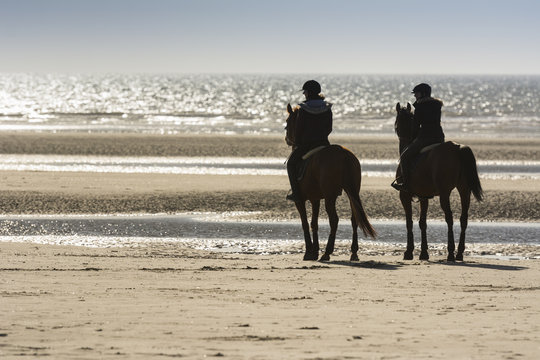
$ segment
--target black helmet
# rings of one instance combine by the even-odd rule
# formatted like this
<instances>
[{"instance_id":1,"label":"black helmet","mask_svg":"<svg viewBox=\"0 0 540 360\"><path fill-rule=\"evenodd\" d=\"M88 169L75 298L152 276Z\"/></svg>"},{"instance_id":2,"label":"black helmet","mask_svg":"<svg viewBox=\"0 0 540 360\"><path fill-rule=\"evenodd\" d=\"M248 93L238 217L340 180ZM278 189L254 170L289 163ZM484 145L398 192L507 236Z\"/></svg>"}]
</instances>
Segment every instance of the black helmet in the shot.
<instances>
[{"instance_id":1,"label":"black helmet","mask_svg":"<svg viewBox=\"0 0 540 360\"><path fill-rule=\"evenodd\" d=\"M302 88L302 91L306 91L309 93L313 94L317 94L321 93L321 86L317 81L313 80L308 80L310 81L305 82Z\"/></svg>"},{"instance_id":2,"label":"black helmet","mask_svg":"<svg viewBox=\"0 0 540 360\"><path fill-rule=\"evenodd\" d=\"M425 83L422 83L417 85L413 88L412 93L419 92L425 95L430 96L431 94L431 86Z\"/></svg>"}]
</instances>

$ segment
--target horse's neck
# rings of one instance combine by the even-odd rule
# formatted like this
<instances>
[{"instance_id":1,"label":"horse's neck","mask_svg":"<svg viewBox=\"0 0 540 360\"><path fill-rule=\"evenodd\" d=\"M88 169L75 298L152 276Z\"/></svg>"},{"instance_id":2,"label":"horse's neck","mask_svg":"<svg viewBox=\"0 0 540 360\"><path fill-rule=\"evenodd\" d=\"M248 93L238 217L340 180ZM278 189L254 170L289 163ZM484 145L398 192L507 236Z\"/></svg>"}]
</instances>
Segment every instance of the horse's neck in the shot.
<instances>
[{"instance_id":1,"label":"horse's neck","mask_svg":"<svg viewBox=\"0 0 540 360\"><path fill-rule=\"evenodd\" d=\"M401 137L399 137L399 153L402 154L405 149L411 142L409 138Z\"/></svg>"}]
</instances>

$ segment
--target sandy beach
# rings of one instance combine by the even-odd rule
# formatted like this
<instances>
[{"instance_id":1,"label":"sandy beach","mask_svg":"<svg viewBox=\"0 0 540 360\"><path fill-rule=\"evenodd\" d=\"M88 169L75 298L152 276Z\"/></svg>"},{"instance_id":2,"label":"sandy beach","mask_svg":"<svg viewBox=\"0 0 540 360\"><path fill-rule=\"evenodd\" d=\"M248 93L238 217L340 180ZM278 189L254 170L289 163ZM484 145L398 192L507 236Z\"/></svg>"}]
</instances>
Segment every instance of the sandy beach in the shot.
<instances>
[{"instance_id":1,"label":"sandy beach","mask_svg":"<svg viewBox=\"0 0 540 360\"><path fill-rule=\"evenodd\" d=\"M464 263L446 264L444 252L433 251L431 261L401 261L402 247L381 249L361 247L359 263L350 263L345 249L339 250L329 263L303 262L300 254L268 255L231 254L190 249L178 242L133 247L104 249L0 242L1 273L0 358L5 359L46 356L56 359L226 358L231 359L349 359L378 358L537 359L540 353L539 260L507 260L469 256ZM297 219L295 208L284 200L288 187L286 176L223 176L0 171L1 214L140 214L238 211L255 212L258 219ZM0 154L72 154L148 156L287 156L289 151L281 137L269 136L258 137L222 136L1 133ZM540 222L540 187L535 180L484 180L485 202L472 202L469 219L479 221ZM513 139L494 142L488 139L451 139L470 145L478 159L539 160L540 143L532 139ZM403 210L388 178L363 178L361 196L370 219L402 219ZM360 159L394 159L397 155L395 138L332 138L357 154ZM437 201L431 201L429 219L443 219ZM339 200L340 216L349 217L347 202ZM452 198L455 218L459 217L458 198ZM539 250L534 246L525 250L537 254Z\"/></svg>"},{"instance_id":2,"label":"sandy beach","mask_svg":"<svg viewBox=\"0 0 540 360\"><path fill-rule=\"evenodd\" d=\"M400 256L361 256L361 262L351 263L346 255L338 256L331 263L302 262L299 255L237 255L201 252L177 246L158 245L141 248L97 249L2 243L2 311L0 330L0 354L3 359L47 357L57 359L158 359L162 358L293 359L447 359L536 359L540 352L539 261L507 261L471 258L464 263L447 264L441 256L428 262L402 262Z\"/></svg>"},{"instance_id":3,"label":"sandy beach","mask_svg":"<svg viewBox=\"0 0 540 360\"><path fill-rule=\"evenodd\" d=\"M284 199L288 189L288 179L284 176L249 176L91 173L19 171L0 171L0 196L2 213L11 214L83 213L87 214L106 213L172 213L196 211L257 211L259 217L297 219L296 209ZM281 157L285 160L290 150L285 144L282 137L270 136L250 137L238 136L175 135L167 136L126 134L122 135L102 134L61 134L5 133L0 136L0 154L36 154L143 156L196 156ZM536 221L540 220L540 195L537 180L483 180L483 185L486 195L484 203L471 202L470 220L493 221L499 220ZM540 159L540 143L533 139L513 139L495 142L488 139L454 139L472 147L478 159L487 160L498 159L531 160ZM370 218L402 218L403 211L396 191L389 186L392 179L364 177L362 181L361 196ZM361 159L396 159L396 140L392 138L331 138L332 142L340 144L352 150ZM431 203L429 217L443 219L442 211ZM348 202L341 196L338 206L341 213L348 216ZM459 197L454 193L452 199L454 209L459 209Z\"/></svg>"}]
</instances>

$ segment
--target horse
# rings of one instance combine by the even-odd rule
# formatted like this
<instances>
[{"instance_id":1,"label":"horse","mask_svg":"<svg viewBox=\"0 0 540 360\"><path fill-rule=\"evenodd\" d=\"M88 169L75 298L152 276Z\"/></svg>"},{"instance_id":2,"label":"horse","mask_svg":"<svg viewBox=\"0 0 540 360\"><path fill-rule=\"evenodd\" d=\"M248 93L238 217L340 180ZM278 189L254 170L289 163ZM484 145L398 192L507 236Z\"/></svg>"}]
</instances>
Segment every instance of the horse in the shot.
<instances>
[{"instance_id":1,"label":"horse","mask_svg":"<svg viewBox=\"0 0 540 360\"><path fill-rule=\"evenodd\" d=\"M414 196L418 197L420 204L420 215L419 226L421 230L421 247L420 260L429 260L426 231L427 227L426 221L428 206L428 199L438 195L440 204L444 214L448 229L447 260L451 262L462 261L465 248L465 235L468 222L468 214L471 192L478 202L483 200L483 192L478 175L475 157L470 147L453 142L447 141L420 155L413 170L411 171L408 191L403 190L399 192L401 202L405 212L407 233L407 248L404 254L404 260L412 260L414 247L412 212L412 201ZM396 109L395 131L399 138L399 146L400 154L412 141L412 127L413 115L409 102L405 108L397 102ZM457 253L454 257L455 246L453 228L453 217L449 199L451 192L457 188L461 201L461 212L460 221L461 229ZM399 165L395 176L402 174Z\"/></svg>"},{"instance_id":2,"label":"horse","mask_svg":"<svg viewBox=\"0 0 540 360\"><path fill-rule=\"evenodd\" d=\"M329 261L334 249L336 234L339 220L336 209L336 199L344 190L348 197L352 211L351 220L353 235L350 261L359 261L357 253L359 248L357 229L359 225L365 235L375 238L376 232L370 223L365 212L359 196L361 181L361 166L356 156L348 150L338 145L330 145L312 155L300 181L300 196L302 200L295 203L301 219L306 248L304 260L317 260L319 255L318 220L321 199L325 199L325 208L329 218L330 232L325 252L319 261ZM289 103L287 107L288 115L285 128L286 132L285 141L290 146L295 147L295 132L298 108L293 109ZM311 238L305 202L309 200L312 207L311 229L313 236L313 242Z\"/></svg>"}]
</instances>

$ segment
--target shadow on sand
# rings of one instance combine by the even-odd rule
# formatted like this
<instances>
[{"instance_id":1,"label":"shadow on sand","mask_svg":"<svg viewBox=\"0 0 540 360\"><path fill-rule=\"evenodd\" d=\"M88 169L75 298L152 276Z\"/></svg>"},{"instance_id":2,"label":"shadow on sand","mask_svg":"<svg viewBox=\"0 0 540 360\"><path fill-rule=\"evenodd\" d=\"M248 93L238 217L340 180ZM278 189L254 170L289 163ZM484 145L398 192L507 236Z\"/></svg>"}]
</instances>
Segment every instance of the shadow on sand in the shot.
<instances>
[{"instance_id":1,"label":"shadow on sand","mask_svg":"<svg viewBox=\"0 0 540 360\"><path fill-rule=\"evenodd\" d=\"M354 262L350 261L337 260L337 261L322 262L321 264L336 265L352 267L385 270L395 270L408 265L418 265L417 261L410 264L404 263L389 263L371 260L367 261ZM444 260L438 261L427 261L426 264L434 265L438 264L442 265L473 268L495 270L500 271L519 271L528 269L528 267L497 264L492 264L473 262L448 262Z\"/></svg>"},{"instance_id":2,"label":"shadow on sand","mask_svg":"<svg viewBox=\"0 0 540 360\"><path fill-rule=\"evenodd\" d=\"M358 262L348 261L335 261L323 262L324 264L335 265L354 267L363 268L375 269L384 270L396 270L404 265L400 264L391 264L383 262L370 260L371 261L362 261Z\"/></svg>"},{"instance_id":3,"label":"shadow on sand","mask_svg":"<svg viewBox=\"0 0 540 360\"><path fill-rule=\"evenodd\" d=\"M519 266L506 265L496 264L492 264L473 262L451 262L442 261L438 262L434 262L434 264L438 263L443 265L463 267L476 268L493 270L504 271L516 271L529 269L527 267Z\"/></svg>"}]
</instances>

